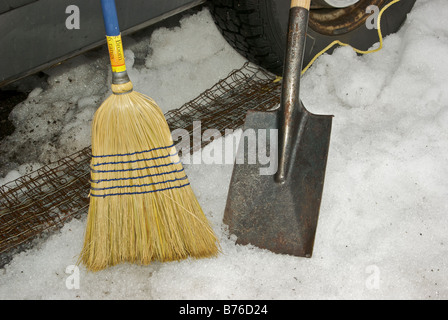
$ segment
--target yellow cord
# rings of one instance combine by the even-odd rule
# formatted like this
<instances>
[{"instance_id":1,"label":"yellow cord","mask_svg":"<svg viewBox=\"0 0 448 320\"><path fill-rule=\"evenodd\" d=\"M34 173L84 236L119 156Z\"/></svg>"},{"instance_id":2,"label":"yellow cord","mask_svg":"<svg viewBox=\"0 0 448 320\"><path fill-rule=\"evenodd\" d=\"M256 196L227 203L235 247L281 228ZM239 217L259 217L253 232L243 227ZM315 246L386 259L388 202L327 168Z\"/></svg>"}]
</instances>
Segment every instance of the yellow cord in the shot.
<instances>
[{"instance_id":1,"label":"yellow cord","mask_svg":"<svg viewBox=\"0 0 448 320\"><path fill-rule=\"evenodd\" d=\"M382 9L379 14L378 18L377 27L379 39L380 44L378 48L371 50L364 51L353 47L352 48L354 51L360 54L367 54L376 52L380 51L383 47L383 37L381 29L381 19L384 12L391 6L396 3L402 1L400 0L394 0L382 8ZM336 40L330 44L316 55L302 71L302 75L306 72L317 59L319 57L324 53L330 49L332 47L337 44L341 46L350 46L349 44Z\"/></svg>"},{"instance_id":2,"label":"yellow cord","mask_svg":"<svg viewBox=\"0 0 448 320\"><path fill-rule=\"evenodd\" d=\"M378 30L379 42L380 44L378 48L370 50L365 51L352 47L354 51L360 54L367 54L376 52L380 51L383 47L383 37L381 29L381 19L384 12L391 6L396 3L402 0L394 0L382 8L378 16L377 29ZM309 63L302 71L302 76L306 72L317 59L335 45L346 46L350 46L349 44L336 40L330 44L317 54L314 57ZM273 82L278 82L283 78L277 77Z\"/></svg>"}]
</instances>

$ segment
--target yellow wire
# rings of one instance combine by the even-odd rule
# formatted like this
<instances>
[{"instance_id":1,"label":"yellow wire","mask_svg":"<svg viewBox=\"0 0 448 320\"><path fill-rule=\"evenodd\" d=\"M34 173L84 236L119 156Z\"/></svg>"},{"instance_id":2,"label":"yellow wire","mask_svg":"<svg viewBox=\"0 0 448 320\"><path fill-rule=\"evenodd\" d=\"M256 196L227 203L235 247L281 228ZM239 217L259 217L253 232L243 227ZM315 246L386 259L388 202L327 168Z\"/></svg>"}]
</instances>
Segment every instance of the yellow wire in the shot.
<instances>
[{"instance_id":1,"label":"yellow wire","mask_svg":"<svg viewBox=\"0 0 448 320\"><path fill-rule=\"evenodd\" d=\"M395 0L383 7L378 16L377 29L378 30L379 42L380 44L378 48L370 50L365 51L352 47L352 49L356 52L360 54L367 54L376 52L380 51L383 47L383 37L381 29L381 19L384 12L391 6L396 3L402 1L400 0ZM319 57L324 53L330 49L332 47L337 44L341 46L350 46L349 44L336 40L330 44L316 55L310 62L302 71L302 76L317 59Z\"/></svg>"},{"instance_id":2,"label":"yellow wire","mask_svg":"<svg viewBox=\"0 0 448 320\"><path fill-rule=\"evenodd\" d=\"M394 0L382 8L378 16L377 28L378 30L379 42L380 44L378 48L366 51L360 50L338 40L336 40L331 43L321 51L314 56L314 57L302 71L302 76L306 72L317 59L335 45L346 46L350 46L356 52L360 54L367 54L376 52L380 51L383 47L383 37L381 29L381 19L384 12L391 6L396 3L402 0ZM279 81L283 78L278 76L274 81L275 82Z\"/></svg>"}]
</instances>

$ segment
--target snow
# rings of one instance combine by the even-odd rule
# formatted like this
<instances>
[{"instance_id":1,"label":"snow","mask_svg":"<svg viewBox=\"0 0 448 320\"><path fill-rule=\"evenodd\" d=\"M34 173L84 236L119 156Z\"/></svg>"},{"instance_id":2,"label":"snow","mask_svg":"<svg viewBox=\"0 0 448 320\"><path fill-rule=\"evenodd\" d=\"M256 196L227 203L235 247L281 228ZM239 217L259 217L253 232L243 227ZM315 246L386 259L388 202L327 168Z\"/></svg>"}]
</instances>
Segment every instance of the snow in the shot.
<instances>
[{"instance_id":1,"label":"snow","mask_svg":"<svg viewBox=\"0 0 448 320\"><path fill-rule=\"evenodd\" d=\"M303 77L301 95L305 106L315 114L335 114L323 197L313 257L309 259L277 254L250 246L238 246L222 221L232 164L185 165L193 188L221 243L222 253L216 258L165 263L156 262L149 266L123 264L93 274L79 266L79 287L72 288L72 268L82 247L85 219L70 221L62 230L31 250L18 254L0 273L0 299L448 299L448 243L446 239L448 222L448 89L448 31L444 25L448 17L448 3L444 0L418 0L401 31L385 39L383 51L359 57L349 48L339 48L331 55L323 55ZM131 78L136 88L155 99L165 111L182 105L243 64L244 59L226 44L215 27L207 9L182 20L179 28L157 30L150 39L125 43ZM91 118L100 101L108 94L109 70L105 57L87 54L51 70L47 88L36 88L26 101L15 108L12 117L19 129L5 143L27 146L31 138L35 146L26 156L30 163L45 163L89 145ZM27 168L17 166L0 182L4 183L24 173ZM150 51L143 65L131 64L149 45Z\"/></svg>"}]
</instances>

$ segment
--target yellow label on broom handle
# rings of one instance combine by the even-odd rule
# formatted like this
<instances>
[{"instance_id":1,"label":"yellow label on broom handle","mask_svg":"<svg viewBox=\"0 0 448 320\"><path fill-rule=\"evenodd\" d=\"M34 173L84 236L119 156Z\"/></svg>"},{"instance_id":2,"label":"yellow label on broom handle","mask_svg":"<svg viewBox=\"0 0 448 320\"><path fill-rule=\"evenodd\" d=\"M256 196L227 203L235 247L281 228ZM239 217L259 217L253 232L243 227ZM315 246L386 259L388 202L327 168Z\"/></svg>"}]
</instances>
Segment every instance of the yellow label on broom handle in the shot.
<instances>
[{"instance_id":1,"label":"yellow label on broom handle","mask_svg":"<svg viewBox=\"0 0 448 320\"><path fill-rule=\"evenodd\" d=\"M121 34L117 36L107 36L107 41L109 52L112 69L114 73L122 72L126 71L125 61L123 47L122 43Z\"/></svg>"}]
</instances>

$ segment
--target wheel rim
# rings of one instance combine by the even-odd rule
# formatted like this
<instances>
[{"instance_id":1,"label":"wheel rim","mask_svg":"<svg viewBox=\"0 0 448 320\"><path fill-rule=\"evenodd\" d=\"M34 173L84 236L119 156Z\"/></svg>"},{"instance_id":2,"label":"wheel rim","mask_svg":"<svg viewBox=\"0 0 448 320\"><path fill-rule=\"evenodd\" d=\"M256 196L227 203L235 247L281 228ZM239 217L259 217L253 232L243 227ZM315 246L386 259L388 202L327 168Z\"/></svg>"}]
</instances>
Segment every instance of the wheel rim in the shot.
<instances>
[{"instance_id":1,"label":"wheel rim","mask_svg":"<svg viewBox=\"0 0 448 320\"><path fill-rule=\"evenodd\" d=\"M361 0L313 0L313 1L315 5L319 5L323 7L332 8L345 8L355 4Z\"/></svg>"},{"instance_id":2,"label":"wheel rim","mask_svg":"<svg viewBox=\"0 0 448 320\"><path fill-rule=\"evenodd\" d=\"M313 0L314 5L310 11L309 27L318 33L331 36L347 33L357 28L367 20L371 13L367 8L372 5L379 7L384 6L388 0L355 0L355 4L342 8L333 8L323 7L317 3L319 2L332 3L336 4L339 0ZM343 3L347 4L354 1L352 0L340 0L342 5Z\"/></svg>"}]
</instances>

